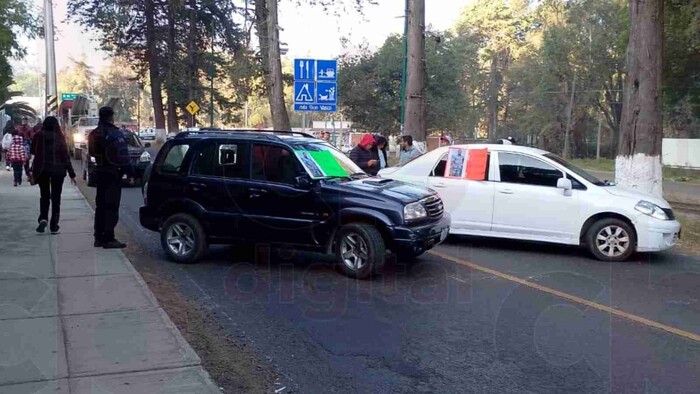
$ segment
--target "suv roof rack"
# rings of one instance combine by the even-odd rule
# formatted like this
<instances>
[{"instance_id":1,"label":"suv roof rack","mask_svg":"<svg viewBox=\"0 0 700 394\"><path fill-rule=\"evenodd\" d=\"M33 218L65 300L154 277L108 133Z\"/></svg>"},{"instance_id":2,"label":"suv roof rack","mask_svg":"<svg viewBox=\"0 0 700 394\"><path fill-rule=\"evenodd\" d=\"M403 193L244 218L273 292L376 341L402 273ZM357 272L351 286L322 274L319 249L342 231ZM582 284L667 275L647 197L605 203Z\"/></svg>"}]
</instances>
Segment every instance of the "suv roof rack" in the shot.
<instances>
[{"instance_id":1,"label":"suv roof rack","mask_svg":"<svg viewBox=\"0 0 700 394\"><path fill-rule=\"evenodd\" d=\"M266 130L246 129L230 129L210 128L202 128L198 131L184 131L177 134L174 138L184 138L192 136L218 135L225 134L234 134L239 133L256 134L272 136L287 135L293 136L294 135L306 138L317 138L307 133L292 131Z\"/></svg>"}]
</instances>

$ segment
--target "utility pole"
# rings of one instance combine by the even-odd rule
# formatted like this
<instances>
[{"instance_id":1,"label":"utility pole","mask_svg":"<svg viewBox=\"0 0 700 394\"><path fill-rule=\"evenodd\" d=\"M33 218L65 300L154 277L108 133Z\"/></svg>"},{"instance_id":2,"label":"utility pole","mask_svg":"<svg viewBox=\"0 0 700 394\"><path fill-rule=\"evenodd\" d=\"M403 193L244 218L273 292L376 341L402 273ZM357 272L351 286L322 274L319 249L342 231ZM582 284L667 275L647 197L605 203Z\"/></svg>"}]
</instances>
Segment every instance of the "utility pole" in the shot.
<instances>
[{"instance_id":1,"label":"utility pole","mask_svg":"<svg viewBox=\"0 0 700 394\"><path fill-rule=\"evenodd\" d=\"M422 151L426 151L426 136L425 99L426 72L425 63L425 0L409 0L408 15L407 56L407 80L405 96L405 120L404 135L411 135L417 148Z\"/></svg>"},{"instance_id":2,"label":"utility pole","mask_svg":"<svg viewBox=\"0 0 700 394\"><path fill-rule=\"evenodd\" d=\"M404 132L405 117L406 97L407 69L408 45L408 24L409 4L409 0L405 0L404 21L403 49L402 70L401 98L400 119L400 133L403 134Z\"/></svg>"},{"instance_id":3,"label":"utility pole","mask_svg":"<svg viewBox=\"0 0 700 394\"><path fill-rule=\"evenodd\" d=\"M44 25L45 39L46 61L46 72L45 101L46 103L44 117L52 115L57 115L58 111L57 99L57 83L54 38L54 26L52 0L44 0Z\"/></svg>"},{"instance_id":4,"label":"utility pole","mask_svg":"<svg viewBox=\"0 0 700 394\"><path fill-rule=\"evenodd\" d=\"M574 100L576 81L576 71L574 69L572 86L567 118L567 125L565 133L565 139L564 143L563 156L565 159L569 159L569 144L571 127L573 107L574 105Z\"/></svg>"}]
</instances>

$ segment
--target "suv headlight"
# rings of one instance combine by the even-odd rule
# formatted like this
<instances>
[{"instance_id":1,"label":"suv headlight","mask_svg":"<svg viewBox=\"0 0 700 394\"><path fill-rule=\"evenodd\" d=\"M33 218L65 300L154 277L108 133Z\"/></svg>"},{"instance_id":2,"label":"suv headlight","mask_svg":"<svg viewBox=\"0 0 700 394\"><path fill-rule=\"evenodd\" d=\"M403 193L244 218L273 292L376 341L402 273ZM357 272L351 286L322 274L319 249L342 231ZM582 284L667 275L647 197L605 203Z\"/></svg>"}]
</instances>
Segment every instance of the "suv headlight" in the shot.
<instances>
[{"instance_id":1,"label":"suv headlight","mask_svg":"<svg viewBox=\"0 0 700 394\"><path fill-rule=\"evenodd\" d=\"M96 161L95 157L91 156L90 157L90 162L94 164L96 163Z\"/></svg>"},{"instance_id":2,"label":"suv headlight","mask_svg":"<svg viewBox=\"0 0 700 394\"><path fill-rule=\"evenodd\" d=\"M145 150L140 157L140 162L150 162L151 160L151 155L147 152Z\"/></svg>"},{"instance_id":3,"label":"suv headlight","mask_svg":"<svg viewBox=\"0 0 700 394\"><path fill-rule=\"evenodd\" d=\"M640 212L651 217L661 220L669 220L669 218L662 208L657 205L647 201L641 200L635 207L635 209Z\"/></svg>"},{"instance_id":4,"label":"suv headlight","mask_svg":"<svg viewBox=\"0 0 700 394\"><path fill-rule=\"evenodd\" d=\"M420 219L424 218L428 216L427 211L424 205L420 202L417 202L406 205L404 208L404 221L411 221Z\"/></svg>"}]
</instances>

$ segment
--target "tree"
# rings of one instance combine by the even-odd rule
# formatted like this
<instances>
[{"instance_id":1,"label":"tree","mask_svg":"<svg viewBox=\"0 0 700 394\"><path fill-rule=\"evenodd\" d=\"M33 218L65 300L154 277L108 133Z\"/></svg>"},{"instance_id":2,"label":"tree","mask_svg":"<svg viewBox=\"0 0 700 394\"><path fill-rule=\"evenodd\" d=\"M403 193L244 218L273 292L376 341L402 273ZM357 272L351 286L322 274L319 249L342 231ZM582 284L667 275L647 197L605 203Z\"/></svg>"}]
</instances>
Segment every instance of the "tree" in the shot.
<instances>
[{"instance_id":1,"label":"tree","mask_svg":"<svg viewBox=\"0 0 700 394\"><path fill-rule=\"evenodd\" d=\"M629 0L630 27L629 42L627 56L627 76L625 84L625 100L622 117L622 128L620 150L616 160L616 180L621 185L635 188L662 197L661 143L663 135L661 118L662 104L662 73L663 67L662 56L663 34L663 0Z\"/></svg>"},{"instance_id":2,"label":"tree","mask_svg":"<svg viewBox=\"0 0 700 394\"><path fill-rule=\"evenodd\" d=\"M422 149L427 138L426 119L426 77L425 38L425 0L408 0L408 15L407 58L407 72L406 81L404 127L403 134L412 136L417 145Z\"/></svg>"},{"instance_id":3,"label":"tree","mask_svg":"<svg viewBox=\"0 0 700 394\"><path fill-rule=\"evenodd\" d=\"M32 2L28 0L0 0L0 9L2 9L2 13L0 13L0 97L12 97L10 89L13 74L9 63L10 59L22 59L26 54L26 49L22 46L19 37L24 36L31 39L37 36L40 32L38 19L31 10L32 8ZM0 104L6 102L3 100Z\"/></svg>"},{"instance_id":4,"label":"tree","mask_svg":"<svg viewBox=\"0 0 700 394\"><path fill-rule=\"evenodd\" d=\"M223 54L234 53L240 48L241 32L234 20L237 9L233 0L212 1L204 0L188 0L187 5L178 0L131 2L119 0L69 0L69 18L78 22L87 30L98 32L98 38L102 49L122 59L131 66L140 78L149 82L157 129L165 129L165 118L164 101L167 97L168 125L177 130L178 120L184 118L184 107L192 100L197 101L202 108L206 108L209 73L219 74L218 68L224 67L227 55L210 55L212 47ZM221 108L230 108L233 104L226 100L226 95L216 91L213 98ZM181 81L185 81L183 89Z\"/></svg>"}]
</instances>

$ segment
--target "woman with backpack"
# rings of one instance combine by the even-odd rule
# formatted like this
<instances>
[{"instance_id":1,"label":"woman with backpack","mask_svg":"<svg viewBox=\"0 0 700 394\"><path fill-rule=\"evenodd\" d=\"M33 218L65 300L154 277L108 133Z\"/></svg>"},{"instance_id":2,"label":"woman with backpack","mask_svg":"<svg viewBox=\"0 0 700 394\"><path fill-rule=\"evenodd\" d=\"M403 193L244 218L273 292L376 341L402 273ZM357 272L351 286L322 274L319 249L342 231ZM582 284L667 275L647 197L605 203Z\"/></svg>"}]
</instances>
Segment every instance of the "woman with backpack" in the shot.
<instances>
[{"instance_id":1,"label":"woman with backpack","mask_svg":"<svg viewBox=\"0 0 700 394\"><path fill-rule=\"evenodd\" d=\"M36 230L39 234L44 232L48 223L48 213L50 205L52 213L50 227L51 234L57 234L59 230L60 207L63 184L67 173L70 177L72 185L76 184L75 179L76 175L71 163L65 137L61 130L57 118L50 116L45 119L42 129L34 135L31 145L31 154L34 158L31 172L39 186L41 194L40 205L39 225Z\"/></svg>"}]
</instances>

